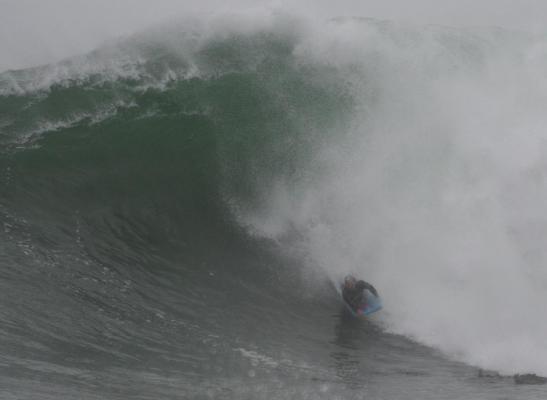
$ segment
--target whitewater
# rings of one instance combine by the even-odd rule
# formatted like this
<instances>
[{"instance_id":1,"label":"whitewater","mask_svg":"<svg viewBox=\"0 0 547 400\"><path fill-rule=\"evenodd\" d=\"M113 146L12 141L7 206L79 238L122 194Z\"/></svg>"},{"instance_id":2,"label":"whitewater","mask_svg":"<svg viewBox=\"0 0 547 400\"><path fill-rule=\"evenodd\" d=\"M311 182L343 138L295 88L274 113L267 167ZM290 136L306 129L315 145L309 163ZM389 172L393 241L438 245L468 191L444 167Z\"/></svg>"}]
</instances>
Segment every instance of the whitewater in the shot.
<instances>
[{"instance_id":1,"label":"whitewater","mask_svg":"<svg viewBox=\"0 0 547 400\"><path fill-rule=\"evenodd\" d=\"M547 113L547 41L544 37L496 28L457 28L360 18L308 19L284 13L178 20L105 44L91 52L48 65L0 73L0 319L0 381L4 398L314 398L501 398L544 399L546 386L515 384L514 374L547 375L547 322L543 311L547 298ZM335 288L348 272L373 283L383 297L384 309L367 320L354 320L345 312Z\"/></svg>"}]
</instances>

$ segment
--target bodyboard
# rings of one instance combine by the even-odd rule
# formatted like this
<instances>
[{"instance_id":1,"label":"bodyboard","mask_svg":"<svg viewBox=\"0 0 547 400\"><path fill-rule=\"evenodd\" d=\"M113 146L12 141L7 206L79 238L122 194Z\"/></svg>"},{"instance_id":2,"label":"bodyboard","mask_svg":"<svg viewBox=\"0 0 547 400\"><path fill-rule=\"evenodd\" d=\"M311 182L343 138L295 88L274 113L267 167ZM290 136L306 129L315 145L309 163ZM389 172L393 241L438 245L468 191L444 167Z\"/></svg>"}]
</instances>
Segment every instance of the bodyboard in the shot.
<instances>
[{"instance_id":1,"label":"bodyboard","mask_svg":"<svg viewBox=\"0 0 547 400\"><path fill-rule=\"evenodd\" d=\"M352 308L342 297L344 303L350 312L355 316L367 316L376 312L382 309L382 303L381 298L374 295L368 290L365 290L366 299L366 303L362 306L357 309Z\"/></svg>"}]
</instances>

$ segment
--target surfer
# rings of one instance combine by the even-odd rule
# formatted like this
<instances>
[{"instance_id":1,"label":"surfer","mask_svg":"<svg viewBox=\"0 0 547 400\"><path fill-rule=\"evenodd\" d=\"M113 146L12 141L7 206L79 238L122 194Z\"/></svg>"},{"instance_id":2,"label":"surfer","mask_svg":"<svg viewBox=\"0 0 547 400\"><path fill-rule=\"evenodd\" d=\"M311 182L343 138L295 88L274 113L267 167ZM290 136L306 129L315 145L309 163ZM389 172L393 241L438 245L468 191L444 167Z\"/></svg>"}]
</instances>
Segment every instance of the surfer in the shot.
<instances>
[{"instance_id":1,"label":"surfer","mask_svg":"<svg viewBox=\"0 0 547 400\"><path fill-rule=\"evenodd\" d=\"M344 279L344 282L342 290L342 295L344 300L355 310L362 306L366 303L366 296L363 290L369 290L374 296L379 297L377 290L369 283L362 280L357 281L355 277L351 275L347 275Z\"/></svg>"}]
</instances>

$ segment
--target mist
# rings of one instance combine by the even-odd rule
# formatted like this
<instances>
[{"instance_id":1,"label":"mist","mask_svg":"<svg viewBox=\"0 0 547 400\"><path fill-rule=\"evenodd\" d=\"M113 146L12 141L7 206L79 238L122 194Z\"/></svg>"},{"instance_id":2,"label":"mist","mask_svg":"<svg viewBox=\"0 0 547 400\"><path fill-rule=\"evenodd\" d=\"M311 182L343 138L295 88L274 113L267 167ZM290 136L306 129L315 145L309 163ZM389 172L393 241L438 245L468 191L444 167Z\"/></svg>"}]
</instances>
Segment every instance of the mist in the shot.
<instances>
[{"instance_id":1,"label":"mist","mask_svg":"<svg viewBox=\"0 0 547 400\"><path fill-rule=\"evenodd\" d=\"M547 324L541 316L547 280L544 267L547 254L544 249L547 227L543 203L547 194L544 128L547 124L544 111L546 100L544 41L531 40L527 35L501 34L496 29L467 31L438 27L420 28L358 20L348 20L339 24L322 25L300 45L298 55L308 63L334 66L359 101L349 130L333 130L307 171L264 181L260 198L265 199L261 208L238 207L240 222L254 232L294 247L294 231L298 232L297 250L305 254L310 268L322 267L336 285L349 272L372 282L385 294L385 310L378 318L387 330L416 339L467 363L508 374L532 372L547 374L547 354L542 350Z\"/></svg>"},{"instance_id":2,"label":"mist","mask_svg":"<svg viewBox=\"0 0 547 400\"><path fill-rule=\"evenodd\" d=\"M312 19L326 19L338 16L358 16L407 22L419 24L439 24L453 26L497 26L505 28L538 32L544 32L544 22L547 18L547 3L536 0L525 0L521 1L501 0L476 1L466 0L455 2L448 0L419 0L410 2L401 0L380 1L376 0L343 0L338 2L302 0L296 2L283 0L267 1L238 0L227 3L219 0L193 1L160 0L154 1L132 0L120 0L113 2L102 0L91 2L80 0L51 0L46 2L38 0L2 0L0 4L0 71L25 68L58 61L69 56L85 53L114 38L130 35L153 25L183 17L253 12L268 13L281 11Z\"/></svg>"}]
</instances>

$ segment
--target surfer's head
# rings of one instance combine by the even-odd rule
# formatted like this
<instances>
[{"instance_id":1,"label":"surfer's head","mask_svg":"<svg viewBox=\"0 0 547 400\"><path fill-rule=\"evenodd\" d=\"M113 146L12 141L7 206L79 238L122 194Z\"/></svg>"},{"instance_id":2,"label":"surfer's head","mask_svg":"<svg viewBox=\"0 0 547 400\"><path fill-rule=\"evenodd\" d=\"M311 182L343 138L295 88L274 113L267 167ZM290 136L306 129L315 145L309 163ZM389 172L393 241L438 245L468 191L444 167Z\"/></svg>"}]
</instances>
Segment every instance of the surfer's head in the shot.
<instances>
[{"instance_id":1,"label":"surfer's head","mask_svg":"<svg viewBox=\"0 0 547 400\"><path fill-rule=\"evenodd\" d=\"M349 288L353 288L356 282L356 278L354 277L350 274L351 275L347 275L344 279L344 286Z\"/></svg>"}]
</instances>

